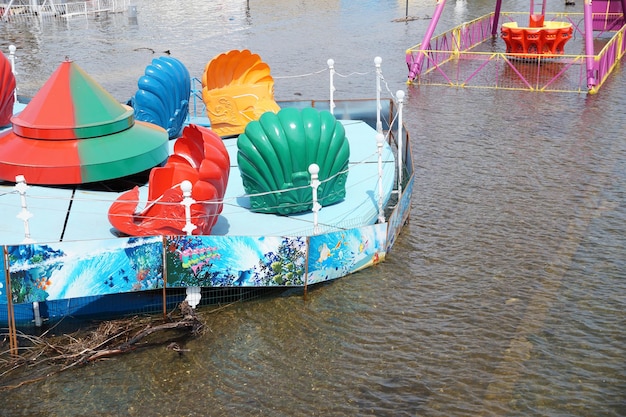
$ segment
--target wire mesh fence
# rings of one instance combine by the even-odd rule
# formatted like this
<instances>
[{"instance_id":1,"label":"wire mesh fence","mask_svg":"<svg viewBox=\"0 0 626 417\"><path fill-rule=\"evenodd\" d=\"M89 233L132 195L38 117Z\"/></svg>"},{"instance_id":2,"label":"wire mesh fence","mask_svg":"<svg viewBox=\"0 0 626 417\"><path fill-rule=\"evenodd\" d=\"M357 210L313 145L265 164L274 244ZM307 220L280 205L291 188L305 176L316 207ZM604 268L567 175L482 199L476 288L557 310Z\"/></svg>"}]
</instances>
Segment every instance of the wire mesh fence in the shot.
<instances>
[{"instance_id":1,"label":"wire mesh fence","mask_svg":"<svg viewBox=\"0 0 626 417\"><path fill-rule=\"evenodd\" d=\"M99 0L77 1L69 1L57 2L49 0L45 0L42 4L35 4L30 1L23 1L13 1L6 3L0 3L0 15L3 22L27 22L33 19L45 19L68 18L75 16L85 16L103 13L118 13L127 11L130 6L130 0Z\"/></svg>"}]
</instances>

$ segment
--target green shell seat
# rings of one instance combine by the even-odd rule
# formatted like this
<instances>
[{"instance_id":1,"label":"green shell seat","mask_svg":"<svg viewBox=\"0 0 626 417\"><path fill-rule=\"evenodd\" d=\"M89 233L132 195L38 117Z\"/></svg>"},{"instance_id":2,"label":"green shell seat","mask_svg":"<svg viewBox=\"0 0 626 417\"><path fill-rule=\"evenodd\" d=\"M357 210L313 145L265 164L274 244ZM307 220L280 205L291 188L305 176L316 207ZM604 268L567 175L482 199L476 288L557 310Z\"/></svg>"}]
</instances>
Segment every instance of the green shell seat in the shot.
<instances>
[{"instance_id":1,"label":"green shell seat","mask_svg":"<svg viewBox=\"0 0 626 417\"><path fill-rule=\"evenodd\" d=\"M313 205L309 166L316 163L319 167L319 176L318 201L323 207L345 199L350 150L344 127L330 112L309 108L300 109L284 108L277 113L265 112L258 120L249 122L237 142L238 151L237 158L245 192L250 195L250 209L255 212L270 213L285 215L311 210Z\"/></svg>"}]
</instances>

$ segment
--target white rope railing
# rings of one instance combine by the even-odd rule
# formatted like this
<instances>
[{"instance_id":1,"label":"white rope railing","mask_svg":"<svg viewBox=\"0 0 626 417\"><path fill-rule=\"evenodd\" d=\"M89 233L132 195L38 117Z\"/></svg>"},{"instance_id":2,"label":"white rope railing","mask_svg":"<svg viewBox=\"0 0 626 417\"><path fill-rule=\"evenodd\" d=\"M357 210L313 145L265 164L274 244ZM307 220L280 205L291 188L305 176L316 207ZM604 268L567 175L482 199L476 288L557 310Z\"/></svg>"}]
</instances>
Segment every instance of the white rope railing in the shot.
<instances>
[{"instance_id":1,"label":"white rope railing","mask_svg":"<svg viewBox=\"0 0 626 417\"><path fill-rule=\"evenodd\" d=\"M376 56L374 60L376 79L376 129L378 133L383 133L383 120L391 129L397 119L397 130L398 186L398 194L402 194L402 183L403 149L403 120L402 116L405 92L400 90L393 94L382 72L382 58ZM329 68L310 73L298 75L273 77L276 79L297 78L320 74L328 70L329 74L329 110L333 115L336 107L335 100L335 93L337 90L334 83L334 77L337 76L344 78L356 75L368 75L372 72L355 72L345 75L338 73L335 68L335 61L332 59L328 59L327 64ZM381 95L383 85L388 94L397 106L397 112L393 114L393 119L389 121L382 116L382 110ZM385 139L389 141L390 130L385 133Z\"/></svg>"},{"instance_id":2,"label":"white rope railing","mask_svg":"<svg viewBox=\"0 0 626 417\"><path fill-rule=\"evenodd\" d=\"M297 190L312 187L314 183L312 178L311 184L287 189L250 194L244 194L229 198L204 201L197 201L191 197L191 182L187 186L187 192L183 183L180 188L183 192L183 202L148 202L140 200L128 200L129 203L133 203L138 207L145 204L152 205L156 204L163 205L185 205L186 226L183 231L190 235L196 227L193 223L195 219L191 214L190 206L194 204L225 205L232 207L241 207L241 212L248 212L248 209L237 204L237 199L254 197ZM337 176L347 173L357 165L378 163L378 171L376 175L360 176L358 180L351 185L355 187L362 183L370 182L377 177L378 190L376 198L378 205L378 222L384 222L382 181L383 167L382 149L385 141L384 135L380 134L377 137L377 151L359 161L350 163L348 169L339 172L323 181L317 180L317 186L332 180ZM30 238L30 231L28 220L33 217L33 213L26 207L26 191L30 188L21 175L12 192L4 194L12 194L16 193L20 195L22 211L16 216L24 222L25 238L24 243L28 243ZM94 203L114 203L116 199L88 198L72 197L64 198L45 196L30 193L27 198L32 202L37 201L64 200L69 202ZM320 233L320 228L314 214L313 224L315 233ZM45 203L39 207L48 211L55 210ZM143 209L132 215L138 219L146 217L139 214ZM150 215L150 219L171 220L166 218L157 218ZM37 205L31 205L33 210L37 213ZM82 212L74 206L73 211L77 213ZM62 212L67 210L63 208L56 211ZM377 162L373 161L375 155ZM322 209L319 205L317 211ZM91 213L88 209L85 213ZM284 208L285 204L280 206Z\"/></svg>"},{"instance_id":3,"label":"white rope railing","mask_svg":"<svg viewBox=\"0 0 626 417\"><path fill-rule=\"evenodd\" d=\"M196 203L211 204L227 204L231 201L235 201L244 198L258 197L273 194L280 194L286 192L310 188L308 184L301 186L278 190L258 193L242 194L224 199L203 201L196 201ZM30 194L28 198L39 200L60 200L86 202L99 202L97 203L107 202L112 203L116 201L115 199L87 198L73 197L69 198L57 197L52 197L45 195ZM349 173L351 167L355 167L360 165L371 164L373 158L377 156L377 151L364 157L359 161L351 161L347 169L339 171L322 181L321 184L328 182L343 174ZM178 205L181 203L173 202L159 202L159 204L166 205ZM124 200L131 203L141 204L143 200ZM367 180L365 178L354 184L358 184ZM3 194L13 194L15 191Z\"/></svg>"},{"instance_id":4,"label":"white rope railing","mask_svg":"<svg viewBox=\"0 0 626 417\"><path fill-rule=\"evenodd\" d=\"M194 203L219 205L220 204L227 204L238 205L235 201L245 198L249 198L260 197L272 194L281 194L287 192L300 190L309 188L311 185L304 185L280 190L269 191L258 193L243 194L223 199L194 201ZM48 195L40 195L31 193L28 196L30 200L41 201L51 201L49 200L88 203L113 203L117 200L114 198L93 198L69 197L65 198L56 196L52 197ZM333 180L340 175L348 173L352 169L360 165L371 164L373 159L378 153L373 153L363 157L360 161L351 161L347 169L339 171L320 182L320 185ZM175 202L160 202L148 202L148 204L155 204L176 206L182 203ZM140 205L147 202L140 200L125 200L126 202ZM368 177L361 177L353 184L357 185L368 180ZM4 195L19 193L17 183L13 191L4 193ZM27 187L24 191L29 188L24 177L21 175L23 185L19 187ZM53 210L48 204L44 204L47 210ZM61 209L58 211L65 211L65 209Z\"/></svg>"}]
</instances>

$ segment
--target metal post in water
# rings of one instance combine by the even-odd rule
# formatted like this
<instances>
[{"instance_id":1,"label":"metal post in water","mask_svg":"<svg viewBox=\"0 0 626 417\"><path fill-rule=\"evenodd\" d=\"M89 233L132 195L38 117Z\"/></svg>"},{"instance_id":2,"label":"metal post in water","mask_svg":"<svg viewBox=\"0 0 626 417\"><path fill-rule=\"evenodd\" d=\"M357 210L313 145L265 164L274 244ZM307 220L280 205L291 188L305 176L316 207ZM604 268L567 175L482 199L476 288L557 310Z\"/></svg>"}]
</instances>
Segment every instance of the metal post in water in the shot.
<instances>
[{"instance_id":1,"label":"metal post in water","mask_svg":"<svg viewBox=\"0 0 626 417\"><path fill-rule=\"evenodd\" d=\"M434 15L431 20L423 38L420 49L412 62L406 62L409 64L409 71L408 82L413 81L421 71L422 64L427 50L431 49L430 43L437 24L445 5L445 0L437 0L437 3ZM409 58L407 54L407 61Z\"/></svg>"},{"instance_id":2,"label":"metal post in water","mask_svg":"<svg viewBox=\"0 0 626 417\"><path fill-rule=\"evenodd\" d=\"M586 65L587 87L592 90L597 84L595 62L594 44L593 35L592 3L592 0L584 0L584 26Z\"/></svg>"},{"instance_id":3,"label":"metal post in water","mask_svg":"<svg viewBox=\"0 0 626 417\"><path fill-rule=\"evenodd\" d=\"M328 59L327 64L329 68L330 88L330 104L329 102L330 113L334 115L334 110L335 106L334 99L334 93L336 89L335 90L334 83L334 76L335 72L334 67L334 60L332 59Z\"/></svg>"},{"instance_id":4,"label":"metal post in water","mask_svg":"<svg viewBox=\"0 0 626 417\"><path fill-rule=\"evenodd\" d=\"M138 23L137 12L137 6L135 5L130 5L128 9L128 14L129 22L132 24L136 24Z\"/></svg>"},{"instance_id":5,"label":"metal post in water","mask_svg":"<svg viewBox=\"0 0 626 417\"><path fill-rule=\"evenodd\" d=\"M385 219L383 207L383 190L382 179L383 175L382 158L382 152L384 140L384 136L382 133L378 133L376 137L377 142L378 160L378 208L378 223L384 223Z\"/></svg>"},{"instance_id":6,"label":"metal post in water","mask_svg":"<svg viewBox=\"0 0 626 417\"><path fill-rule=\"evenodd\" d=\"M376 129L378 133L382 133L381 110L382 109L380 101L381 85L382 74L381 69L382 57L375 57L374 61L376 68L376 98L377 114L377 118Z\"/></svg>"},{"instance_id":7,"label":"metal post in water","mask_svg":"<svg viewBox=\"0 0 626 417\"><path fill-rule=\"evenodd\" d=\"M29 223L29 219L33 217L33 214L27 209L26 198L26 192L29 187L28 186L23 175L16 176L16 181L15 190L20 194L21 206L21 211L16 217L24 222L24 229L25 237L22 243L34 243L34 240L30 237Z\"/></svg>"},{"instance_id":8,"label":"metal post in water","mask_svg":"<svg viewBox=\"0 0 626 417\"><path fill-rule=\"evenodd\" d=\"M6 299L9 334L10 350L12 356L17 356L19 352L19 345L17 340L17 336L13 303L13 297L9 296ZM7 246L2 247L4 266L4 272L6 279L6 294L12 294L11 281L10 276L8 250Z\"/></svg>"},{"instance_id":9,"label":"metal post in water","mask_svg":"<svg viewBox=\"0 0 626 417\"><path fill-rule=\"evenodd\" d=\"M398 127L397 131L398 165L398 198L400 198L402 191L402 187L403 153L403 105L405 94L403 90L399 90L396 92L396 96L398 103Z\"/></svg>"},{"instance_id":10,"label":"metal post in water","mask_svg":"<svg viewBox=\"0 0 626 417\"><path fill-rule=\"evenodd\" d=\"M312 189L312 197L313 207L312 205L314 228L314 234L319 234L320 230L318 220L318 213L322 207L318 200L318 188L321 183L318 178L320 167L316 164L311 164L308 168L309 173L311 174L311 178L310 185Z\"/></svg>"},{"instance_id":11,"label":"metal post in water","mask_svg":"<svg viewBox=\"0 0 626 417\"><path fill-rule=\"evenodd\" d=\"M497 0L495 8L493 21L492 26L492 33L491 31L492 36L496 36L498 32L499 20L501 8L501 4L502 0Z\"/></svg>"}]
</instances>

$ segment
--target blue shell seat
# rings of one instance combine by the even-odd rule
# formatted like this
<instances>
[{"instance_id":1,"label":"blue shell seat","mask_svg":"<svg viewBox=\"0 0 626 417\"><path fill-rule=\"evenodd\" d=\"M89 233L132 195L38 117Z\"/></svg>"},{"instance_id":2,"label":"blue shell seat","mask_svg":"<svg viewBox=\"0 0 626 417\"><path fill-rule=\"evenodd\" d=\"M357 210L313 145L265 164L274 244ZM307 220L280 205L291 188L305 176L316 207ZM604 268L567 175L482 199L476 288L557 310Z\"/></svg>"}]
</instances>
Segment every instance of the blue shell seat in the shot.
<instances>
[{"instance_id":1,"label":"blue shell seat","mask_svg":"<svg viewBox=\"0 0 626 417\"><path fill-rule=\"evenodd\" d=\"M173 57L166 56L153 59L151 64L146 67L145 74L138 81L138 90L130 101L130 105L134 108L135 119L155 124L164 128L168 133L170 139L177 138L181 133L188 114L190 95L191 91L189 71L181 61Z\"/></svg>"}]
</instances>

